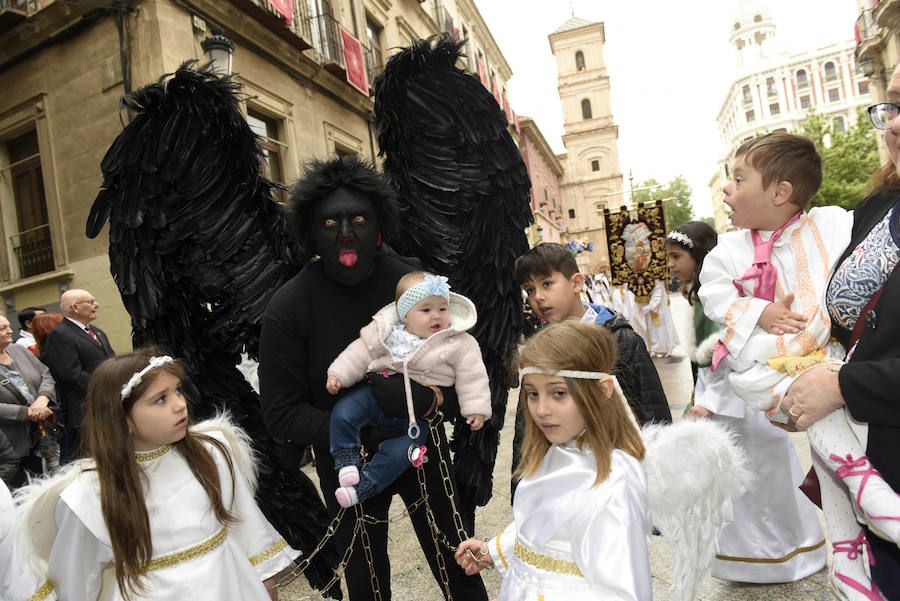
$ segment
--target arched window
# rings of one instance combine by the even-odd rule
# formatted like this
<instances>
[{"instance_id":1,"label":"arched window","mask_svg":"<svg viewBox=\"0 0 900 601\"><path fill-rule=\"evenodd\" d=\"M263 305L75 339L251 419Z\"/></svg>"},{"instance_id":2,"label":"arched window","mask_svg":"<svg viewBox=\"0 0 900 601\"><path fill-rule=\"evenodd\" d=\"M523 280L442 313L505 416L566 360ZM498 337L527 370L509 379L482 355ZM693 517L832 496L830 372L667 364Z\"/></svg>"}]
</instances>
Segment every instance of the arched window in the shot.
<instances>
[{"instance_id":1,"label":"arched window","mask_svg":"<svg viewBox=\"0 0 900 601\"><path fill-rule=\"evenodd\" d=\"M809 83L808 77L806 72L803 68L797 71L796 76L798 87L803 88L808 87Z\"/></svg>"},{"instance_id":2,"label":"arched window","mask_svg":"<svg viewBox=\"0 0 900 601\"><path fill-rule=\"evenodd\" d=\"M825 77L826 81L834 81L837 77L836 69L834 63L830 61L824 64Z\"/></svg>"},{"instance_id":3,"label":"arched window","mask_svg":"<svg viewBox=\"0 0 900 601\"><path fill-rule=\"evenodd\" d=\"M592 118L591 105L589 99L583 99L581 102L581 107L582 111L583 119L587 120Z\"/></svg>"},{"instance_id":4,"label":"arched window","mask_svg":"<svg viewBox=\"0 0 900 601\"><path fill-rule=\"evenodd\" d=\"M577 71L581 71L585 70L585 62L584 55L582 51L578 50L575 54L575 58L576 66Z\"/></svg>"}]
</instances>

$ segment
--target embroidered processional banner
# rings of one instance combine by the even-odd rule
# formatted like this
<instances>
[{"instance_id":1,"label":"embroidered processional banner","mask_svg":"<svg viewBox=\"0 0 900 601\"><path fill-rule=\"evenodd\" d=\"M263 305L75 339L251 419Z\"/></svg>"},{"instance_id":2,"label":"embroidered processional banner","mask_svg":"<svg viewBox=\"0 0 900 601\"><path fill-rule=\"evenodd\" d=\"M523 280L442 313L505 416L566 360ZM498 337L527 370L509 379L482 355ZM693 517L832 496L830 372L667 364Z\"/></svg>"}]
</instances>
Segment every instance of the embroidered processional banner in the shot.
<instances>
[{"instance_id":1,"label":"embroidered processional banner","mask_svg":"<svg viewBox=\"0 0 900 601\"><path fill-rule=\"evenodd\" d=\"M641 202L636 209L629 210L625 208L612 212L608 209L604 209L604 215L612 281L613 286L627 285L629 290L636 296L639 302L646 302L657 280L667 281L669 277L665 241L666 236L664 210L660 200L646 206Z\"/></svg>"}]
</instances>

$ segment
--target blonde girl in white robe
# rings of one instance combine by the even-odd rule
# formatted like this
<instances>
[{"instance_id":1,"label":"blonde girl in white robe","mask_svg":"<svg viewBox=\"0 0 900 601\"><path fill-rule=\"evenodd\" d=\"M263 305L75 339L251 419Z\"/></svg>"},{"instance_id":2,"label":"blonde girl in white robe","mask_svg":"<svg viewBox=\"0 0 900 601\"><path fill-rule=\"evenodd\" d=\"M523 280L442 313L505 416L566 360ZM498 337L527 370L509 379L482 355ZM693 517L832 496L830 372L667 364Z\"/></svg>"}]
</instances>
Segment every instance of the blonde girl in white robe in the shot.
<instances>
[{"instance_id":1,"label":"blonde girl in white robe","mask_svg":"<svg viewBox=\"0 0 900 601\"><path fill-rule=\"evenodd\" d=\"M645 451L641 436L624 403L614 396L614 380L609 374L615 362L615 341L606 329L574 322L561 322L539 331L520 351L519 364L523 375L522 402L526 404L526 431L519 474L522 478L517 488L513 506L514 521L496 538L489 540L468 539L459 545L455 558L469 575L493 565L504 575L498 600L543 599L547 601L586 601L590 599L648 600L652 595L647 539L650 529L646 481L641 461Z\"/></svg>"},{"instance_id":2,"label":"blonde girl in white robe","mask_svg":"<svg viewBox=\"0 0 900 601\"><path fill-rule=\"evenodd\" d=\"M88 389L83 435L90 457L74 463L60 475L27 488L20 497L20 545L45 581L32 598L74 601L155 599L160 600L202 599L277 601L273 576L291 564L298 555L265 519L254 501L255 470L245 435L222 418L190 427L185 401L181 393L182 366L170 357L141 351L111 358L96 368Z\"/></svg>"}]
</instances>

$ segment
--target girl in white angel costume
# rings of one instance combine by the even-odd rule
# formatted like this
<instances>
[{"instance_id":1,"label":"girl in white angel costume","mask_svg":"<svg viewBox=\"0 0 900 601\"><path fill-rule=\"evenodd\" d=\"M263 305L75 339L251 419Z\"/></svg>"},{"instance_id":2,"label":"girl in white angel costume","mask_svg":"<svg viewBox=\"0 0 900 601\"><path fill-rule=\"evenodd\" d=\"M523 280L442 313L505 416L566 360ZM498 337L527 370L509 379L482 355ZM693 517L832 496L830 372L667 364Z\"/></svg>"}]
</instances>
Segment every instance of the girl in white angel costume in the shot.
<instances>
[{"instance_id":1,"label":"girl in white angel costume","mask_svg":"<svg viewBox=\"0 0 900 601\"><path fill-rule=\"evenodd\" d=\"M17 548L46 580L30 598L75 601L138 599L171 600L196 599L277 601L273 577L299 556L266 520L254 501L255 469L246 435L223 418L190 425L186 404L181 392L182 366L170 357L140 351L110 358L97 368L90 382L85 407L83 436L90 457L73 463L59 475L26 487L18 497Z\"/></svg>"},{"instance_id":2,"label":"girl in white angel costume","mask_svg":"<svg viewBox=\"0 0 900 601\"><path fill-rule=\"evenodd\" d=\"M729 516L732 498L748 484L743 458L723 430L711 424L685 420L673 426L647 426L642 435L614 377L609 374L616 361L616 343L606 329L569 320L544 328L520 349L519 362L526 421L526 432L513 507L514 521L494 539L470 539L459 544L455 558L469 575L495 566L503 575L499 601L541 599L545 601L648 600L653 597L647 538L652 528L650 513L675 553L675 599L692 599L699 579L711 561L717 531ZM670 456L669 464L659 463L660 456ZM707 472L716 472L716 478L706 478Z\"/></svg>"}]
</instances>

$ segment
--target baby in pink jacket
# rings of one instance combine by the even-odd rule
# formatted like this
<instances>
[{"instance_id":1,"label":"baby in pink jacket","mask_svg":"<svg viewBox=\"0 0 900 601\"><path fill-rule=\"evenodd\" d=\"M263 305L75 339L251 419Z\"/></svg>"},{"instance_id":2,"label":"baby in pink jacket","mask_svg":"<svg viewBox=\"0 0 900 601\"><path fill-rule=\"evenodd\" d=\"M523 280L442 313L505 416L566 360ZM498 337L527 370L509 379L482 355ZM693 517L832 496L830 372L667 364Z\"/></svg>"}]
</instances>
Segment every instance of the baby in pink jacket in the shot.
<instances>
[{"instance_id":1,"label":"baby in pink jacket","mask_svg":"<svg viewBox=\"0 0 900 601\"><path fill-rule=\"evenodd\" d=\"M397 283L396 302L382 308L360 332L360 336L339 355L327 370L326 390L333 394L368 377L370 385L357 386L338 401L331 414L330 447L340 483L334 495L341 507L349 507L380 492L400 475L409 465L420 466L424 458L428 424L423 417L433 410L433 402L416 410L410 379L424 386L455 386L461 412L472 430L479 430L491 415L489 381L478 344L466 331L476 324L476 309L468 298L451 292L446 277L419 271L407 274ZM360 429L367 425L403 430L407 433L382 442L372 460L360 470ZM391 395L384 383L402 377L405 403L398 411L398 394ZM427 390L429 399L435 395Z\"/></svg>"}]
</instances>

